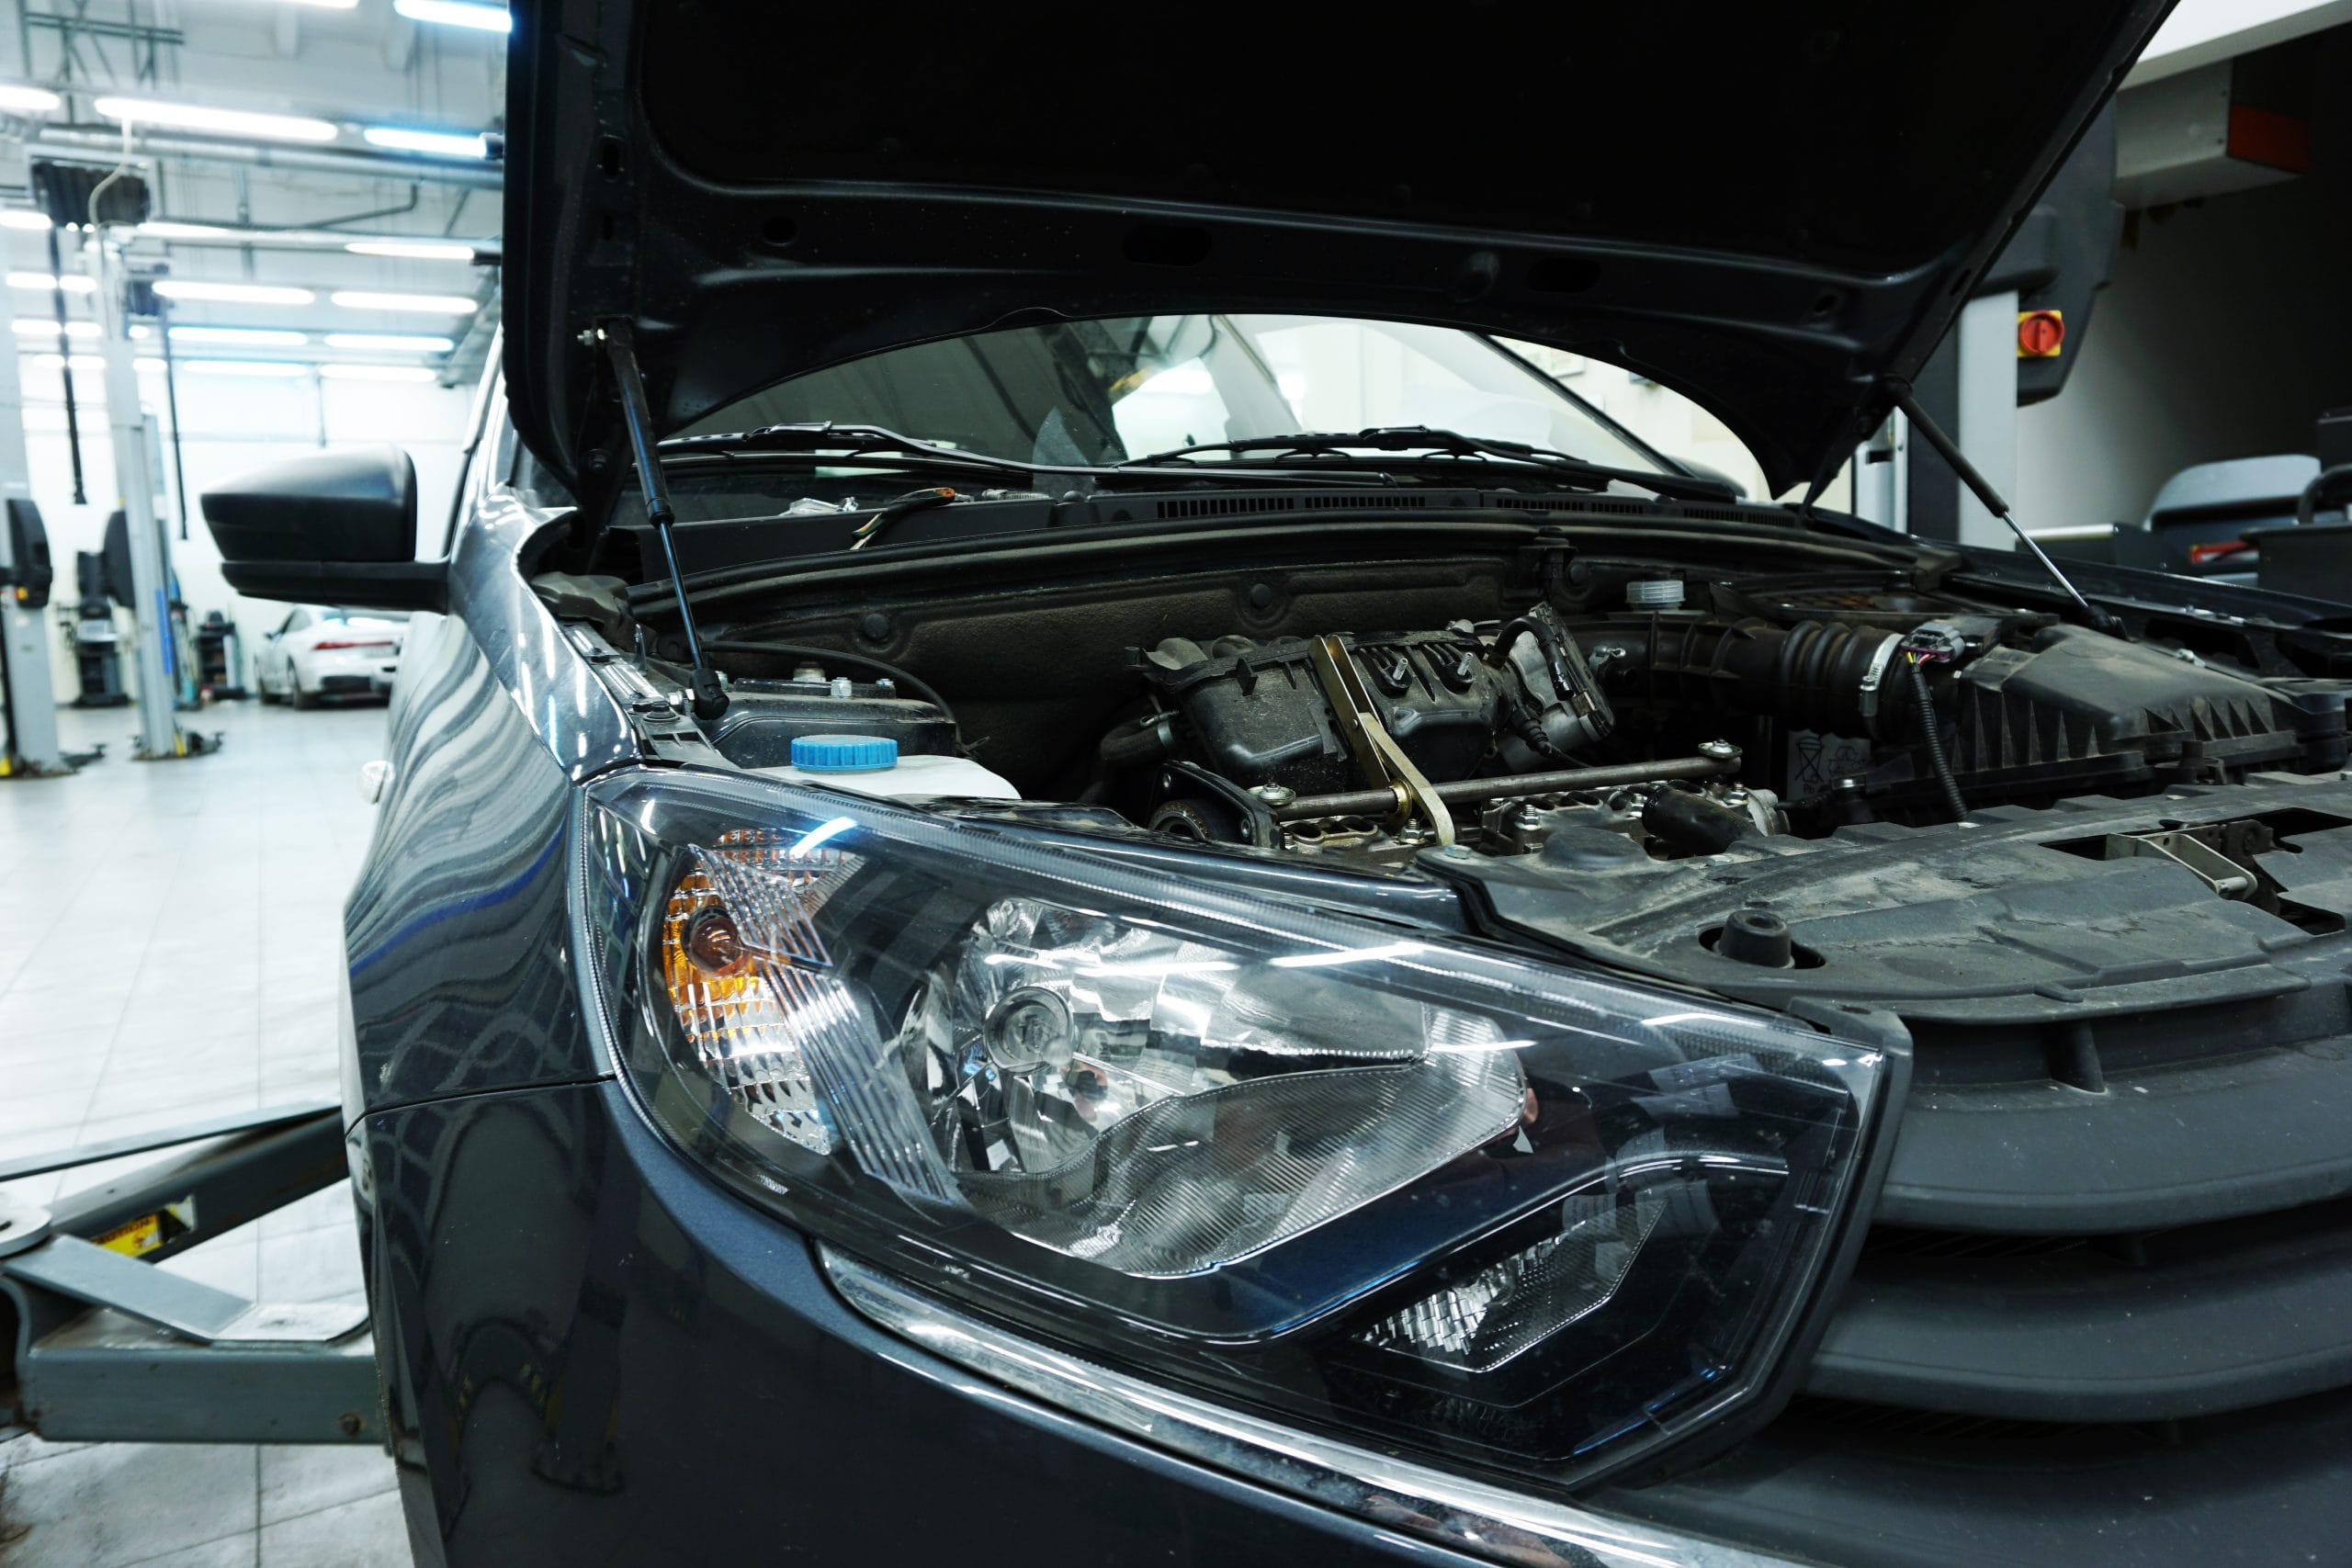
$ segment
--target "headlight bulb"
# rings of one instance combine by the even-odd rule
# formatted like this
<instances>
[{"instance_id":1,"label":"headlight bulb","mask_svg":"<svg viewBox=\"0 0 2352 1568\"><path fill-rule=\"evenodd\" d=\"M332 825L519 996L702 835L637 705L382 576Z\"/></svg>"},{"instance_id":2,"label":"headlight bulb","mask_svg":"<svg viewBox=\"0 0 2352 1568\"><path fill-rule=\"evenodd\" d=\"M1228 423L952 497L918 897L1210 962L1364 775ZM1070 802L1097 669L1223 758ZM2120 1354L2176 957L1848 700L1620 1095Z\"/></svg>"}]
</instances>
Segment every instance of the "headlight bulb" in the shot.
<instances>
[{"instance_id":1,"label":"headlight bulb","mask_svg":"<svg viewBox=\"0 0 2352 1568\"><path fill-rule=\"evenodd\" d=\"M1037 987L1023 987L1008 994L992 1010L986 1030L989 1056L999 1068L1008 1072L1025 1073L1068 1058L1071 1046L1071 1021L1069 1008L1056 993Z\"/></svg>"},{"instance_id":2,"label":"headlight bulb","mask_svg":"<svg viewBox=\"0 0 2352 1568\"><path fill-rule=\"evenodd\" d=\"M749 963L732 918L721 909L705 909L694 917L687 928L685 944L688 954L705 974L724 978L734 978L744 972Z\"/></svg>"}]
</instances>

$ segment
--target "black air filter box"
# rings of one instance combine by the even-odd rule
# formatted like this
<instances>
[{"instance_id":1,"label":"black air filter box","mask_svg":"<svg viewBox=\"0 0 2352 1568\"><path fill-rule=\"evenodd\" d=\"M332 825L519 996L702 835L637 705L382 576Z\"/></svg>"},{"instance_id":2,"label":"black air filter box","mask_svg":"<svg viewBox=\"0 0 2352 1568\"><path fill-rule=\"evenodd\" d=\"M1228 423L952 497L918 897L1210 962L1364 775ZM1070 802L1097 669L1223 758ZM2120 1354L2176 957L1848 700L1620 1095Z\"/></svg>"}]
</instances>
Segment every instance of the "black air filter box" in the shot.
<instances>
[{"instance_id":1,"label":"black air filter box","mask_svg":"<svg viewBox=\"0 0 2352 1568\"><path fill-rule=\"evenodd\" d=\"M2220 773L2234 777L2256 768L2327 763L2345 755L2341 702L2302 705L2262 684L2154 649L2067 625L2040 632L2028 647L1991 649L1959 671L1948 717L1959 730L1951 761L1962 779L2001 775L2064 781L2071 787Z\"/></svg>"}]
</instances>

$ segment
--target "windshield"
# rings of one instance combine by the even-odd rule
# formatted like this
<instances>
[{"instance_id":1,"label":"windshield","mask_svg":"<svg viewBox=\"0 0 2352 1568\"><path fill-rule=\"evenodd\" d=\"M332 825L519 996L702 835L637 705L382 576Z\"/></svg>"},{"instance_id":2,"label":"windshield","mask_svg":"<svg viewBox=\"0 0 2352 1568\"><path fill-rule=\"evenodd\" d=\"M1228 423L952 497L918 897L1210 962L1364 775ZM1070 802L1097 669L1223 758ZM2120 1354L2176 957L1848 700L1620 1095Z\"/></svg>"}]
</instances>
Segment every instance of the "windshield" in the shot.
<instances>
[{"instance_id":1,"label":"windshield","mask_svg":"<svg viewBox=\"0 0 2352 1568\"><path fill-rule=\"evenodd\" d=\"M1532 366L1476 335L1432 326L1329 318L1246 314L1135 317L1009 329L898 349L787 380L718 411L680 434L719 435L775 424L833 423L874 424L928 443L1041 465L1102 466L1182 448L1307 432L1352 432L1380 426L1422 426L1544 447L1593 464L1655 473L1668 468L1656 455Z\"/></svg>"}]
</instances>

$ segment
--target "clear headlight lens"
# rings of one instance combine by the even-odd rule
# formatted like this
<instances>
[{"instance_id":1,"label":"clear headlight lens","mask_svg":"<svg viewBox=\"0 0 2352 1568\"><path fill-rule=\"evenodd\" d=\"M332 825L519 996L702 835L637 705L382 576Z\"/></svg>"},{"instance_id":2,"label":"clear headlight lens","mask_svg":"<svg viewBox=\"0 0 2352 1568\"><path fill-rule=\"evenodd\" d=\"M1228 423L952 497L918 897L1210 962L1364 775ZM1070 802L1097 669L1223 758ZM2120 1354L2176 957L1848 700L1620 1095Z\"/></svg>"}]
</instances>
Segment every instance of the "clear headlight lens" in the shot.
<instances>
[{"instance_id":1,"label":"clear headlight lens","mask_svg":"<svg viewBox=\"0 0 2352 1568\"><path fill-rule=\"evenodd\" d=\"M1524 1081L1509 1050L1434 1048L1498 1040L1491 1021L1062 906L1021 898L995 900L924 984L900 1031L936 1150L973 1209L1017 1235L1129 1275L1179 1276L1224 1266L1360 1206L1514 1128L1524 1106Z\"/></svg>"},{"instance_id":2,"label":"clear headlight lens","mask_svg":"<svg viewBox=\"0 0 2352 1568\"><path fill-rule=\"evenodd\" d=\"M1177 877L1140 871L1086 836L973 822L740 779L672 773L592 785L581 819L576 897L584 961L623 1075L672 1140L802 1229L1023 1329L1290 1416L1443 1452L1466 1464L1577 1481L1666 1440L1752 1389L1784 1341L1836 1235L1883 1066L1875 1055L1764 1014L1700 1006L1346 912L1376 902L1354 878L1300 874L1294 897L1236 896L1231 863L1196 855Z\"/></svg>"}]
</instances>

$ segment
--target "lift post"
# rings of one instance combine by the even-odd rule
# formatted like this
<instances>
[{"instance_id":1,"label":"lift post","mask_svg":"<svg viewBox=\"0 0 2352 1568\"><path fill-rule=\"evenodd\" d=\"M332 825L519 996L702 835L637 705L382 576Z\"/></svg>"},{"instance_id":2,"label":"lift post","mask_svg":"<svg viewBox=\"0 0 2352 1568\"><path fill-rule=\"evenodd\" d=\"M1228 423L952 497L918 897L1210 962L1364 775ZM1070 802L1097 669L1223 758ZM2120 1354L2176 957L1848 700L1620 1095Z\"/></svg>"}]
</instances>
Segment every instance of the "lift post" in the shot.
<instances>
[{"instance_id":1,"label":"lift post","mask_svg":"<svg viewBox=\"0 0 2352 1568\"><path fill-rule=\"evenodd\" d=\"M96 286L110 447L127 526L134 591L134 650L140 725L138 758L152 761L190 756L203 749L180 731L175 716L177 682L171 639L169 555L155 507L156 477L150 469L145 419L141 408L121 245L107 224L86 230L85 262Z\"/></svg>"},{"instance_id":2,"label":"lift post","mask_svg":"<svg viewBox=\"0 0 2352 1568\"><path fill-rule=\"evenodd\" d=\"M39 774L70 772L60 750L49 656L49 640L41 610L19 606L12 591L0 590L0 666L5 664L10 756L1 760L11 769ZM30 499L29 470L24 430L19 357L15 351L13 290L0 288L0 344L9 350L0 353L0 515L10 501ZM9 529L0 521L0 567L12 566Z\"/></svg>"},{"instance_id":3,"label":"lift post","mask_svg":"<svg viewBox=\"0 0 2352 1568\"><path fill-rule=\"evenodd\" d=\"M153 1265L344 1179L345 1169L339 1108L309 1104L238 1115L0 1164L0 1183L163 1148L182 1151L111 1182L63 1197L46 1211L0 1201L0 1440L27 1430L51 1440L319 1443L380 1443L378 1373L364 1305L354 1303L259 1304Z\"/></svg>"}]
</instances>

